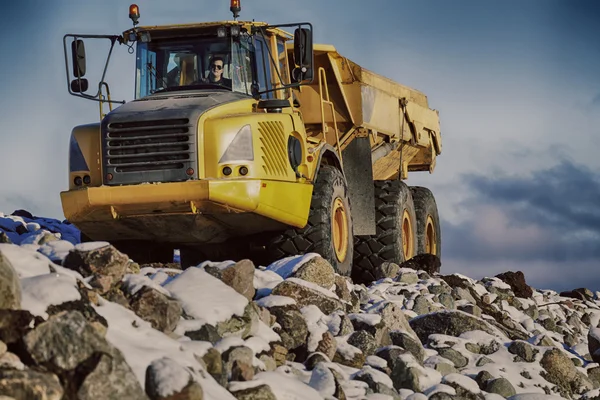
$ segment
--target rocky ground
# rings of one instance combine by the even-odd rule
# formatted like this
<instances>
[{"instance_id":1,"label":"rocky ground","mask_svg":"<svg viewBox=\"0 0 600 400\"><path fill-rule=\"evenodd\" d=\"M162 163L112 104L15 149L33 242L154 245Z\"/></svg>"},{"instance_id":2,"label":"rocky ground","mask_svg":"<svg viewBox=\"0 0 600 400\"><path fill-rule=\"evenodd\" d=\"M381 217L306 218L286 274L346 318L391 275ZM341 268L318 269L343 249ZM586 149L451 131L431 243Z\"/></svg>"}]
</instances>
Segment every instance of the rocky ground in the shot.
<instances>
[{"instance_id":1,"label":"rocky ground","mask_svg":"<svg viewBox=\"0 0 600 400\"><path fill-rule=\"evenodd\" d=\"M458 274L441 275L436 257L417 257L402 265L385 264L376 272L380 280L361 286L335 273L327 262L314 253L282 260L266 267L256 266L250 261L207 263L181 271L178 264L139 265L105 242L78 244L72 238L73 228L56 223L38 223L25 215L0 216L0 399L219 399L267 400L276 399L538 399L549 398L600 399L600 295L583 289L560 293L528 287L523 274L510 272L477 281Z\"/></svg>"}]
</instances>

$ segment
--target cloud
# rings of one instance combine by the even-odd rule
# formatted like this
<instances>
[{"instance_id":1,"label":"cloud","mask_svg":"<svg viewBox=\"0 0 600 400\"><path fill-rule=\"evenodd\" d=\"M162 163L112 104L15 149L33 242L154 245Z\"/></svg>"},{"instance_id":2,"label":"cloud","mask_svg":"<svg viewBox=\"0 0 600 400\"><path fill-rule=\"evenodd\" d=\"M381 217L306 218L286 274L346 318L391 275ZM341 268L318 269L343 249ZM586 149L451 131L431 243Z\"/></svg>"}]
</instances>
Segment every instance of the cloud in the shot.
<instances>
[{"instance_id":1,"label":"cloud","mask_svg":"<svg viewBox=\"0 0 600 400\"><path fill-rule=\"evenodd\" d=\"M509 270L521 270L534 281L537 287L564 288L561 278L565 272L569 272L568 287L578 282L582 286L600 288L600 277L595 281L588 278L598 275L597 270L600 265L600 212L597 206L600 195L600 174L586 167L569 161L561 161L552 167L535 171L527 176L517 175L489 176L470 174L463 176L464 188L469 195L457 205L468 216L459 222L442 221L443 252L442 257L445 273L457 272L490 276Z\"/></svg>"},{"instance_id":2,"label":"cloud","mask_svg":"<svg viewBox=\"0 0 600 400\"><path fill-rule=\"evenodd\" d=\"M600 106L600 93L598 93L592 100L592 104L596 106Z\"/></svg>"}]
</instances>

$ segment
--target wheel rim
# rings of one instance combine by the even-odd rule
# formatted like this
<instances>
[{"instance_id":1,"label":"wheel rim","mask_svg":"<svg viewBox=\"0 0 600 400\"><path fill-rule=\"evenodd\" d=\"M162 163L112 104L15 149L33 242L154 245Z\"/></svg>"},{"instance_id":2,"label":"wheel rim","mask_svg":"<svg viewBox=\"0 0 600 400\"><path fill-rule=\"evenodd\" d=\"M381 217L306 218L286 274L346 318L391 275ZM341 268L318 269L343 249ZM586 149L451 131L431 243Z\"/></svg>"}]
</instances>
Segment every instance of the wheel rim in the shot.
<instances>
[{"instance_id":1,"label":"wheel rim","mask_svg":"<svg viewBox=\"0 0 600 400\"><path fill-rule=\"evenodd\" d=\"M426 225L425 248L426 253L431 254L437 255L437 242L435 225L431 216L427 217Z\"/></svg>"},{"instance_id":2,"label":"wheel rim","mask_svg":"<svg viewBox=\"0 0 600 400\"><path fill-rule=\"evenodd\" d=\"M407 260L413 256L414 252L414 242L412 225L412 221L408 212L408 210L404 210L402 221L402 246L403 248L404 260Z\"/></svg>"},{"instance_id":3,"label":"wheel rim","mask_svg":"<svg viewBox=\"0 0 600 400\"><path fill-rule=\"evenodd\" d=\"M336 198L332 211L333 215L332 222L332 235L334 248L338 261L343 262L346 257L348 249L348 235L349 237L347 214L343 202L340 198Z\"/></svg>"}]
</instances>

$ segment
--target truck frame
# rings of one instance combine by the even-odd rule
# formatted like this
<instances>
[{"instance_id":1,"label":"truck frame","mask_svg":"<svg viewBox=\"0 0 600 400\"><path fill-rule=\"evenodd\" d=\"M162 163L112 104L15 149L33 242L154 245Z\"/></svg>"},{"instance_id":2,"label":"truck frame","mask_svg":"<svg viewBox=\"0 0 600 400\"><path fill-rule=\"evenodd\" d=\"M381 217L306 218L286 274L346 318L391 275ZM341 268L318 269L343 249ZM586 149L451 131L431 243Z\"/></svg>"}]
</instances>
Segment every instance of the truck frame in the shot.
<instances>
[{"instance_id":1,"label":"truck frame","mask_svg":"<svg viewBox=\"0 0 600 400\"><path fill-rule=\"evenodd\" d=\"M312 44L313 28L310 23L272 25L262 22L238 21L239 0L230 2L235 20L164 26L138 26L139 9L134 3L128 11L134 27L116 36L67 34L63 37L69 94L99 102L100 122L75 127L71 132L69 158L69 188L60 193L65 218L81 230L83 240L106 240L138 262L171 262L174 249L180 249L184 267L206 260L251 258L262 263L314 251L329 261L337 272L362 283L375 279L375 269L384 262L402 262L418 254L429 253L441 257L441 232L437 206L431 190L404 184L411 171L433 171L442 146L438 111L430 109L425 94L365 69L337 52L333 45ZM112 100L105 76L112 49L118 43L136 51L135 98L129 102ZM88 94L84 40L110 40L111 48L96 94ZM218 72L221 60L224 79L214 83L211 72ZM295 26L293 35L282 29Z\"/></svg>"}]
</instances>

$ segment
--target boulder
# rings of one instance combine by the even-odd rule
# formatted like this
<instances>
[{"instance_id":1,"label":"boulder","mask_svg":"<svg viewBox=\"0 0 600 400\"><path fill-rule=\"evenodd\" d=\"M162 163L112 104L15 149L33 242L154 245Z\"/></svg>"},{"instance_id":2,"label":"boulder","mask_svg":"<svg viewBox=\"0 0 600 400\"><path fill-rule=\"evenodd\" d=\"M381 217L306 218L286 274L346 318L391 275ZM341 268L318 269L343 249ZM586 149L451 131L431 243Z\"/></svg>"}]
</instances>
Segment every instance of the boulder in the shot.
<instances>
[{"instance_id":1,"label":"boulder","mask_svg":"<svg viewBox=\"0 0 600 400\"><path fill-rule=\"evenodd\" d=\"M318 256L310 259L300 266L291 276L298 279L313 283L327 290L331 289L335 283L335 271L329 262L320 256Z\"/></svg>"},{"instance_id":2,"label":"boulder","mask_svg":"<svg viewBox=\"0 0 600 400\"><path fill-rule=\"evenodd\" d=\"M98 242L94 246L91 242L78 245L71 249L63 261L63 266L70 269L78 272L85 277L92 277L92 281L101 294L105 293L112 287L118 284L122 279L126 273L129 262L129 257L118 250L110 244L102 245L105 242Z\"/></svg>"},{"instance_id":3,"label":"boulder","mask_svg":"<svg viewBox=\"0 0 600 400\"><path fill-rule=\"evenodd\" d=\"M515 296L523 298L531 298L533 294L533 289L526 283L524 274L520 271L515 272L511 271L508 271L495 276L500 279L504 282L510 286Z\"/></svg>"},{"instance_id":4,"label":"boulder","mask_svg":"<svg viewBox=\"0 0 600 400\"><path fill-rule=\"evenodd\" d=\"M153 328L165 333L172 333L181 317L182 311L182 307L180 302L148 286L145 286L132 296L130 303L131 309L142 319L150 323Z\"/></svg>"},{"instance_id":5,"label":"boulder","mask_svg":"<svg viewBox=\"0 0 600 400\"><path fill-rule=\"evenodd\" d=\"M9 261L8 258L3 255L0 249L0 309L9 309L16 310L21 308L21 287L19 277L17 273Z\"/></svg>"},{"instance_id":6,"label":"boulder","mask_svg":"<svg viewBox=\"0 0 600 400\"><path fill-rule=\"evenodd\" d=\"M253 283L255 266L253 262L247 259L244 259L224 268L221 268L209 266L203 268L210 274L216 277L245 297L250 301L254 298L255 290Z\"/></svg>"},{"instance_id":7,"label":"boulder","mask_svg":"<svg viewBox=\"0 0 600 400\"><path fill-rule=\"evenodd\" d=\"M328 315L337 310L344 310L344 306L337 296L332 292L328 291L313 283L307 282L297 278L289 278L279 284L272 290L272 295L277 295L290 297L294 299L300 308L309 305L316 305L324 314Z\"/></svg>"},{"instance_id":8,"label":"boulder","mask_svg":"<svg viewBox=\"0 0 600 400\"><path fill-rule=\"evenodd\" d=\"M430 254L419 254L400 264L400 268L409 268L417 271L422 270L426 272L431 276L439 273L441 268L441 263L440 259L436 255Z\"/></svg>"},{"instance_id":9,"label":"boulder","mask_svg":"<svg viewBox=\"0 0 600 400\"><path fill-rule=\"evenodd\" d=\"M0 368L0 399L3 395L16 399L39 400L62 400L64 391L56 375L32 370L24 370L4 369Z\"/></svg>"},{"instance_id":10,"label":"boulder","mask_svg":"<svg viewBox=\"0 0 600 400\"><path fill-rule=\"evenodd\" d=\"M469 314L460 311L452 310L445 310L431 313L411 319L409 323L412 328L423 344L426 343L430 334L442 333L448 335L457 337L464 333L469 331L480 330L490 334L497 334L496 330L486 322Z\"/></svg>"}]
</instances>

